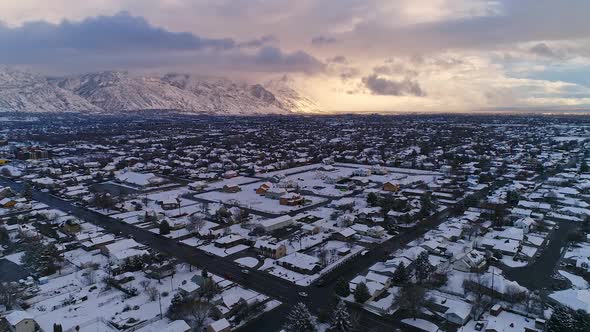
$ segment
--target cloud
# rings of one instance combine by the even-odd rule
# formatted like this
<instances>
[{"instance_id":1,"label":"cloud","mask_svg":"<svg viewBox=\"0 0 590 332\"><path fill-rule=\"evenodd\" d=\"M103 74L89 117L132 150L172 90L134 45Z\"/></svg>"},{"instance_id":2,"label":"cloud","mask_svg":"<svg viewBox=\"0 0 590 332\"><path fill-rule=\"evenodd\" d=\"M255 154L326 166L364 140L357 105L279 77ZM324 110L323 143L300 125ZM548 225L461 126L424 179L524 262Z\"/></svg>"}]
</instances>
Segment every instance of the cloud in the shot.
<instances>
[{"instance_id":1,"label":"cloud","mask_svg":"<svg viewBox=\"0 0 590 332\"><path fill-rule=\"evenodd\" d=\"M311 73L323 70L325 65L314 57L303 51L298 51L290 53L286 53L276 47L267 46L262 48L253 56L249 57L254 64L271 69L273 68L291 71L298 71ZM248 56L243 58L248 59Z\"/></svg>"},{"instance_id":2,"label":"cloud","mask_svg":"<svg viewBox=\"0 0 590 332\"><path fill-rule=\"evenodd\" d=\"M403 80L399 81L392 80L380 77L375 74L362 78L362 81L367 89L374 95L402 96L409 95L422 97L426 95L418 83L407 78Z\"/></svg>"},{"instance_id":3,"label":"cloud","mask_svg":"<svg viewBox=\"0 0 590 332\"><path fill-rule=\"evenodd\" d=\"M92 51L135 51L176 50L231 49L236 47L236 42L231 38L218 39L203 38L187 32L172 32L151 25L142 17L131 16L126 11L112 16L100 16L88 18L78 22L63 21L57 25L41 21L26 23L19 27L11 29L6 27L0 27L0 43L8 47L19 48L24 50L47 49L62 49Z\"/></svg>"},{"instance_id":4,"label":"cloud","mask_svg":"<svg viewBox=\"0 0 590 332\"><path fill-rule=\"evenodd\" d=\"M337 43L337 39L333 37L323 36L319 36L312 38L311 43L312 45L317 46L321 46L326 45L333 44Z\"/></svg>"},{"instance_id":5,"label":"cloud","mask_svg":"<svg viewBox=\"0 0 590 332\"><path fill-rule=\"evenodd\" d=\"M88 18L76 22L66 21L56 24L41 21L28 23L12 28L0 24L0 44L3 50L0 54L0 63L12 65L41 65L65 71L87 71L117 68L129 69L138 68L156 68L160 66L179 66L204 68L209 71L230 69L244 71L298 71L308 73L322 70L323 63L307 53L302 51L286 52L277 47L268 45L278 42L276 37L268 35L242 42L238 42L231 38L212 38L202 37L190 32L174 32L152 25L144 17L133 16L125 11L112 16L100 16Z\"/></svg>"},{"instance_id":6,"label":"cloud","mask_svg":"<svg viewBox=\"0 0 590 332\"><path fill-rule=\"evenodd\" d=\"M271 35L266 35L259 38L240 43L237 45L240 47L245 47L247 48L251 47L256 48L264 46L269 44L273 44L278 42L278 40L275 36Z\"/></svg>"},{"instance_id":7,"label":"cloud","mask_svg":"<svg viewBox=\"0 0 590 332\"><path fill-rule=\"evenodd\" d=\"M348 63L348 59L345 56L339 55L332 57L325 60L329 63L342 64L346 64Z\"/></svg>"},{"instance_id":8,"label":"cloud","mask_svg":"<svg viewBox=\"0 0 590 332\"><path fill-rule=\"evenodd\" d=\"M538 43L529 49L530 52L536 55L544 57L553 58L558 57L557 55L547 44L543 43Z\"/></svg>"}]
</instances>

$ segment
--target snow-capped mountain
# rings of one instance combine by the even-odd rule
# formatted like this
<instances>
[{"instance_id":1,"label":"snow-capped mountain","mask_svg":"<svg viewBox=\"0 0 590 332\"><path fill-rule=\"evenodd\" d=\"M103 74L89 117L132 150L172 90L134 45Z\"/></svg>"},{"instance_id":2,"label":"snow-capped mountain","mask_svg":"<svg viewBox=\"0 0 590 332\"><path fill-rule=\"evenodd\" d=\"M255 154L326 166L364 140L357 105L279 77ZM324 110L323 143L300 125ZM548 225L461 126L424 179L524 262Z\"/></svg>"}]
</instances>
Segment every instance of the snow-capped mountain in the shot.
<instances>
[{"instance_id":1,"label":"snow-capped mountain","mask_svg":"<svg viewBox=\"0 0 590 332\"><path fill-rule=\"evenodd\" d=\"M25 72L13 70L8 68L0 68L0 112L98 112L102 110L84 99L71 92L51 84L47 78L37 75Z\"/></svg>"},{"instance_id":2,"label":"snow-capped mountain","mask_svg":"<svg viewBox=\"0 0 590 332\"><path fill-rule=\"evenodd\" d=\"M293 110L299 113L316 113L320 112L320 107L315 101L308 97L305 97L294 88L295 82L286 75L279 79L268 81L263 87L272 92L281 106L286 109Z\"/></svg>"},{"instance_id":3,"label":"snow-capped mountain","mask_svg":"<svg viewBox=\"0 0 590 332\"><path fill-rule=\"evenodd\" d=\"M41 76L12 70L0 70L0 111L17 111L30 112L43 111L98 112L109 113L142 110L172 110L183 113L239 115L270 114L284 114L310 112L318 109L317 105L311 100L302 96L289 86L289 82L284 79L270 82L264 85L239 82L221 78L202 77L185 74L169 74L162 76L138 76L125 72L110 71L47 79Z\"/></svg>"}]
</instances>

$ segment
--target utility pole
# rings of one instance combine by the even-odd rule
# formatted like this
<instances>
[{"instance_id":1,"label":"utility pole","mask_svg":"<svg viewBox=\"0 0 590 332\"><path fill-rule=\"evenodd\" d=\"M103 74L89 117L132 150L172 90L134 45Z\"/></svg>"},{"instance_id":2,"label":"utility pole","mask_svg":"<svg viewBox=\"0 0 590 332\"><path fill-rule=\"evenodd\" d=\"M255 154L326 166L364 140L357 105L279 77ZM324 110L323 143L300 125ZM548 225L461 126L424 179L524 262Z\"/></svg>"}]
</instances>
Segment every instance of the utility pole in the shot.
<instances>
[{"instance_id":1,"label":"utility pole","mask_svg":"<svg viewBox=\"0 0 590 332\"><path fill-rule=\"evenodd\" d=\"M494 273L495 275L494 270L492 267L491 271L492 275L492 292L491 294L492 298L492 302L494 298Z\"/></svg>"},{"instance_id":2,"label":"utility pole","mask_svg":"<svg viewBox=\"0 0 590 332\"><path fill-rule=\"evenodd\" d=\"M161 299L161 295L159 291L158 292L159 307L160 313L160 319L164 318L163 317L162 312Z\"/></svg>"}]
</instances>

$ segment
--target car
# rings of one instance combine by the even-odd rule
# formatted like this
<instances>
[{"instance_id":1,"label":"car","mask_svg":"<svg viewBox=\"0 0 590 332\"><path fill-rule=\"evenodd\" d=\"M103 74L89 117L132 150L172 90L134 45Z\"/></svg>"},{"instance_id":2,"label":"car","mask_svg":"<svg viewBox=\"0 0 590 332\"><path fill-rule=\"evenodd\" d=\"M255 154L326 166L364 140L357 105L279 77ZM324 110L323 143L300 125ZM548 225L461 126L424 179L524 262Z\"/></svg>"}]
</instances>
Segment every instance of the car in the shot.
<instances>
[{"instance_id":1,"label":"car","mask_svg":"<svg viewBox=\"0 0 590 332\"><path fill-rule=\"evenodd\" d=\"M243 269L240 271L244 274L249 274L249 270L247 269Z\"/></svg>"},{"instance_id":2,"label":"car","mask_svg":"<svg viewBox=\"0 0 590 332\"><path fill-rule=\"evenodd\" d=\"M363 250L361 253L362 256L364 256L369 253L369 250Z\"/></svg>"},{"instance_id":3,"label":"car","mask_svg":"<svg viewBox=\"0 0 590 332\"><path fill-rule=\"evenodd\" d=\"M306 292L302 291L298 293L299 296L304 297L308 297L308 294Z\"/></svg>"},{"instance_id":4,"label":"car","mask_svg":"<svg viewBox=\"0 0 590 332\"><path fill-rule=\"evenodd\" d=\"M556 225L554 229L557 230L559 230L560 226L559 228L559 225Z\"/></svg>"}]
</instances>

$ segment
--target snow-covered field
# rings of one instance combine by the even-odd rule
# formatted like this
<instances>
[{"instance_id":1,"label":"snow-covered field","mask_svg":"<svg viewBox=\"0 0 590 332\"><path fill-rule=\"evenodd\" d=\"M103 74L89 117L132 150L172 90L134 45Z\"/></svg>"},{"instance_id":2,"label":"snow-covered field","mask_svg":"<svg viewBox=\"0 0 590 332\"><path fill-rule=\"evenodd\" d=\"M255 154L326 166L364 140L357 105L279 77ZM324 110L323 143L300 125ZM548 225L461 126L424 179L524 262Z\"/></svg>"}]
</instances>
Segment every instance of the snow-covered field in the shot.
<instances>
[{"instance_id":1,"label":"snow-covered field","mask_svg":"<svg viewBox=\"0 0 590 332\"><path fill-rule=\"evenodd\" d=\"M255 190L264 182L258 182L251 184L242 186L240 192L234 193L226 193L218 191L213 191L200 194L196 196L196 197L215 202L220 202L228 204L235 203L242 207L249 208L257 211L278 214L292 212L301 209L301 206L292 206L280 205L278 199L272 199L256 194ZM305 199L311 201L311 204L316 204L325 201L325 199L318 197L306 195Z\"/></svg>"}]
</instances>

